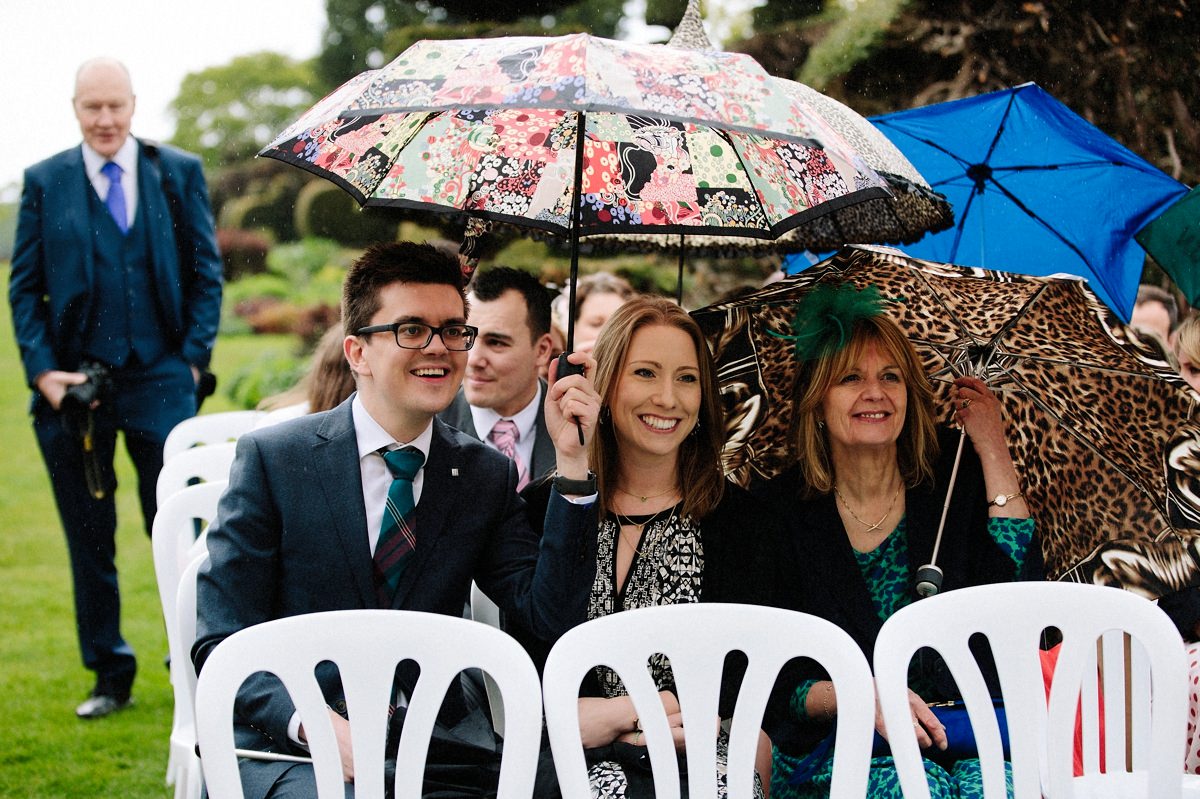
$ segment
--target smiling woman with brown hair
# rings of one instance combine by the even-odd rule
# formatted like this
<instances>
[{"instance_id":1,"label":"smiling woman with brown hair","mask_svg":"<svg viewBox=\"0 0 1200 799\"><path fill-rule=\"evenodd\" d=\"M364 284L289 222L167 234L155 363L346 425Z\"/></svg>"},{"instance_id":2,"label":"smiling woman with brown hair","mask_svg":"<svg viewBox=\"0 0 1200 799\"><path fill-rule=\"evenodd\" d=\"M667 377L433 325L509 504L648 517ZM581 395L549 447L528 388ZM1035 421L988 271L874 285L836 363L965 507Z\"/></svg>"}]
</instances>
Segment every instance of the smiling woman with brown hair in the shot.
<instances>
[{"instance_id":1,"label":"smiling woman with brown hair","mask_svg":"<svg viewBox=\"0 0 1200 799\"><path fill-rule=\"evenodd\" d=\"M591 619L639 607L707 601L777 604L772 592L780 582L773 569L780 542L779 527L744 490L724 481L719 461L724 432L717 381L707 345L696 322L678 305L661 297L643 296L627 301L609 320L596 343L596 386L604 408L588 457L598 477L597 568L587 613ZM580 702L581 733L588 755L593 797L652 796L649 763L636 712L617 675L601 666L585 681ZM683 744L682 724L668 663L659 655L650 664L679 747ZM764 737L759 766L760 790L769 787L770 746ZM721 736L717 769L724 796L726 739Z\"/></svg>"}]
</instances>

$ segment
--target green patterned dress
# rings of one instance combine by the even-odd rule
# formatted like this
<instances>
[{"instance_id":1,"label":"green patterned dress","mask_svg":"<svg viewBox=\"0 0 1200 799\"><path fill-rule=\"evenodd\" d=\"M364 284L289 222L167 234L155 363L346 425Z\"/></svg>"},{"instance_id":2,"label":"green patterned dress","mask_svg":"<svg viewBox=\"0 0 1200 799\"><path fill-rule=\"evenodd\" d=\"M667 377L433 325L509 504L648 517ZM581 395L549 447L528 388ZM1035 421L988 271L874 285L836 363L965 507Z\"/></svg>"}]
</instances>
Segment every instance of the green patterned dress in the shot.
<instances>
[{"instance_id":1,"label":"green patterned dress","mask_svg":"<svg viewBox=\"0 0 1200 799\"><path fill-rule=\"evenodd\" d=\"M913 601L911 588L913 571L908 559L908 542L906 519L902 518L894 531L873 552L853 553L880 619L885 620L902 607ZM825 799L830 796L833 758L832 746L824 750L818 749L806 756L794 757L775 749L772 783L772 799ZM949 770L927 759L924 763L932 799L982 799L983 793L979 761L975 759L959 760ZM988 533L1014 564L1014 574L1019 573L1023 567L1033 539L1035 525L1033 519L988 518ZM867 795L871 799L903 799L898 778L891 756L872 758ZM792 698L792 711L800 718L806 718L805 701L814 681L800 683ZM789 780L798 767L812 771L811 777L800 785L790 785ZM928 687L914 682L910 687L920 695L929 696ZM1012 787L1009 773L1009 794Z\"/></svg>"}]
</instances>

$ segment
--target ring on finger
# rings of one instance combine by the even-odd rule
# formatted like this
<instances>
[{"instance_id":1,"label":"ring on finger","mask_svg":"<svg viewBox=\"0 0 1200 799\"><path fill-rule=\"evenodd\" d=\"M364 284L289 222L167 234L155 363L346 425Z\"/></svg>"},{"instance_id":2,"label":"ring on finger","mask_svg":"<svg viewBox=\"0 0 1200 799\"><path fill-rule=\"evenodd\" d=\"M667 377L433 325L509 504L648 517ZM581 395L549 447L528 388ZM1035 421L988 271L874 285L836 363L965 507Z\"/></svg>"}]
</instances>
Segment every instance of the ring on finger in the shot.
<instances>
[{"instance_id":1,"label":"ring on finger","mask_svg":"<svg viewBox=\"0 0 1200 799\"><path fill-rule=\"evenodd\" d=\"M919 720L915 718L913 718L912 722L914 729L918 729L921 725Z\"/></svg>"},{"instance_id":2,"label":"ring on finger","mask_svg":"<svg viewBox=\"0 0 1200 799\"><path fill-rule=\"evenodd\" d=\"M962 400L961 408L965 409L969 407L972 403L972 399L968 398Z\"/></svg>"}]
</instances>

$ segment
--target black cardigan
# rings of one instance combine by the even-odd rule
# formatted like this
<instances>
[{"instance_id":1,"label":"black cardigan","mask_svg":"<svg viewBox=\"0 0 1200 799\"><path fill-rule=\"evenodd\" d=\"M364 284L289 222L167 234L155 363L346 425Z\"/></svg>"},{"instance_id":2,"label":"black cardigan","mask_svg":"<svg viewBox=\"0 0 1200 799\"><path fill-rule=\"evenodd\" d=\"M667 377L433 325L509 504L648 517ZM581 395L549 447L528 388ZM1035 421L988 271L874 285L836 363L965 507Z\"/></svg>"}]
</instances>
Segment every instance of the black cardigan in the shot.
<instances>
[{"instance_id":1,"label":"black cardigan","mask_svg":"<svg viewBox=\"0 0 1200 799\"><path fill-rule=\"evenodd\" d=\"M785 558L791 562L785 606L830 620L851 635L871 662L875 639L882 625L856 561L832 494L803 500L799 467L794 467L762 487L758 494L784 521L788 543ZM1013 580L1013 564L988 533L988 505L981 465L969 439L964 447L937 562L944 573L943 592L968 586ZM934 469L934 480L906 490L906 519L909 564L913 572L930 561L959 437L959 430L939 429L940 454ZM793 754L806 753L829 732L832 724L818 720L799 721L790 710L790 698L801 680L828 678L809 660L789 670L777 685L767 728L774 744ZM919 656L919 667L934 684L939 696L923 697L930 702L959 696L940 658ZM1035 538L1020 579L1041 579L1041 552ZM994 688L994 669L989 664L984 670Z\"/></svg>"}]
</instances>

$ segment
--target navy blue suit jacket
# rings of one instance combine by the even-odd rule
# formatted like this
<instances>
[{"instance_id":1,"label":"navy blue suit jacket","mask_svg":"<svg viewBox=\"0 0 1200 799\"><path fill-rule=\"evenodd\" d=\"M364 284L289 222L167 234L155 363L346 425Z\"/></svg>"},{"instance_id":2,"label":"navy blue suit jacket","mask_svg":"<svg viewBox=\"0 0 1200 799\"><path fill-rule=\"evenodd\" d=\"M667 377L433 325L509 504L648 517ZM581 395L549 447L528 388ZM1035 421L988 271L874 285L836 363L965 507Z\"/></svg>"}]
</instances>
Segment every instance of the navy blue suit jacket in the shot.
<instances>
[{"instance_id":1,"label":"navy blue suit jacket","mask_svg":"<svg viewBox=\"0 0 1200 799\"><path fill-rule=\"evenodd\" d=\"M271 619L321 611L377 607L351 400L337 408L252 432L239 439L229 485L207 539L210 562L200 572L198 586L198 633L192 656L199 669L213 648L235 631ZM530 528L522 499L516 494L517 470L505 456L436 419L417 512L416 561L405 570L392 607L461 616L472 579L509 614L519 619L540 637L551 640L586 618L587 598L596 568L590 509L554 497L542 539ZM278 685L261 682L243 691L239 704L239 744L288 749L287 728L294 707ZM338 686L324 685L331 706L336 706Z\"/></svg>"},{"instance_id":2,"label":"navy blue suit jacket","mask_svg":"<svg viewBox=\"0 0 1200 799\"><path fill-rule=\"evenodd\" d=\"M74 370L80 364L82 329L90 314L94 282L93 233L90 220L88 192L94 191L85 172L81 147L76 146L30 167L25 174L9 287L14 325L28 384L47 369ZM147 225L155 296L170 349L178 351L186 362L199 368L207 368L219 323L222 279L222 266L215 239L211 208L199 158L179 150L139 142L137 213ZM146 151L154 146L159 156L153 160Z\"/></svg>"}]
</instances>

